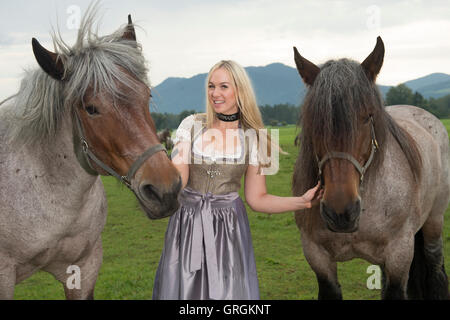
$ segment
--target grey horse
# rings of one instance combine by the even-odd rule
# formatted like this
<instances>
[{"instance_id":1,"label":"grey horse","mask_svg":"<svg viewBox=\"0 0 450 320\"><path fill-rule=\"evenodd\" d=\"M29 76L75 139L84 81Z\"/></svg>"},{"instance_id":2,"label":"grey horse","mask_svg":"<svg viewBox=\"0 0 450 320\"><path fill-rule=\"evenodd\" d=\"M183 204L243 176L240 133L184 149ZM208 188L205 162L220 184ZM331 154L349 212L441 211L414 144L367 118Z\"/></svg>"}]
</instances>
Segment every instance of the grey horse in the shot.
<instances>
[{"instance_id":1,"label":"grey horse","mask_svg":"<svg viewBox=\"0 0 450 320\"><path fill-rule=\"evenodd\" d=\"M149 111L150 89L148 84L146 63L136 39L130 16L127 25L111 35L99 37L92 29L98 6L92 5L83 18L75 45L69 48L58 36L54 35L56 53L48 51L33 38L33 51L40 68L27 72L16 95L3 102L0 109L0 299L13 299L15 285L39 270L47 271L63 284L67 299L92 299L95 284L102 261L102 248L101 233L106 221L107 205L104 189L99 175L113 175L129 187L146 213L151 218L162 218L175 212L178 207L177 197L181 184L180 176L157 139L155 127Z\"/></svg>"}]
</instances>

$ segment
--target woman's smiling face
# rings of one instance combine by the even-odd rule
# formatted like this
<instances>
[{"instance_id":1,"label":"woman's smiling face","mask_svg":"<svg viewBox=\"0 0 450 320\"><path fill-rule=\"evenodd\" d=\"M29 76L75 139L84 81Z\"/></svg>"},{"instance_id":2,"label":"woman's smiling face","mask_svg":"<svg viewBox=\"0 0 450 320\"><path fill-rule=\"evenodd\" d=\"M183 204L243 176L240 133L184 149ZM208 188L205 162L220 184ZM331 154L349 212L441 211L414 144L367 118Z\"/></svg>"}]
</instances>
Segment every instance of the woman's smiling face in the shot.
<instances>
[{"instance_id":1,"label":"woman's smiling face","mask_svg":"<svg viewBox=\"0 0 450 320\"><path fill-rule=\"evenodd\" d=\"M235 91L232 85L232 80L227 71L223 68L219 68L212 73L208 85L208 96L210 103L213 107L216 113L228 114L232 114L238 112L238 107L237 107Z\"/></svg>"}]
</instances>

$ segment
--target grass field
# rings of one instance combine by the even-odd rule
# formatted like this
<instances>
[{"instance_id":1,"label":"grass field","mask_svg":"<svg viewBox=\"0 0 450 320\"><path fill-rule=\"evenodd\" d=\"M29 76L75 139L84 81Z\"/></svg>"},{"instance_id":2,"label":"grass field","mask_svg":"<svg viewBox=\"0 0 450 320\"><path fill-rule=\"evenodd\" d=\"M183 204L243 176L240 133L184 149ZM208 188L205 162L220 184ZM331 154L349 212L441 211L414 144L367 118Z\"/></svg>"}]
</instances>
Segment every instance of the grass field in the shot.
<instances>
[{"instance_id":1,"label":"grass field","mask_svg":"<svg viewBox=\"0 0 450 320\"><path fill-rule=\"evenodd\" d=\"M107 194L109 208L107 222L102 235L104 252L103 264L96 284L95 299L151 299L154 276L163 246L163 241L168 219L151 221L138 208L134 196L111 177L104 177L103 180ZM305 259L302 252L299 232L294 222L293 213L274 215L255 213L247 207L252 235L261 294L261 299L316 299L318 290L315 276ZM344 299L380 299L380 290L367 290L366 280L371 275L367 273L368 262L358 259L338 264L338 272ZM280 171L276 176L267 176L267 186L270 193L282 196L290 196L292 171L298 149L293 144L296 128L291 126L280 129L280 145L290 155L280 155ZM38 273L16 286L15 299L64 299L62 286L50 275L43 272ZM450 270L450 207L445 214L444 239L445 259L447 274ZM450 130L450 120L442 120L449 132Z\"/></svg>"}]
</instances>

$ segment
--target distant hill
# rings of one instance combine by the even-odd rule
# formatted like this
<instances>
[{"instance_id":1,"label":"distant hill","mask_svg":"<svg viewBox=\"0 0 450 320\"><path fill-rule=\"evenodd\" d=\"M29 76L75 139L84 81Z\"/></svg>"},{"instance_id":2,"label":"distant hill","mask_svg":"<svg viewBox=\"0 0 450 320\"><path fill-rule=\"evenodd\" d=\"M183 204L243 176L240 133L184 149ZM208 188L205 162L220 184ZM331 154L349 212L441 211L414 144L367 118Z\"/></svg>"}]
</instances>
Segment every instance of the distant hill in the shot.
<instances>
[{"instance_id":1,"label":"distant hill","mask_svg":"<svg viewBox=\"0 0 450 320\"><path fill-rule=\"evenodd\" d=\"M152 89L152 95L151 109L156 112L163 113L169 113L178 114L185 110L195 110L200 111L204 110L205 102L205 90L204 86L207 74L201 74L190 78L169 78L165 80L160 84Z\"/></svg>"},{"instance_id":2,"label":"distant hill","mask_svg":"<svg viewBox=\"0 0 450 320\"><path fill-rule=\"evenodd\" d=\"M279 63L274 63L263 67L247 67L245 68L252 82L257 99L258 105L272 105L282 103L289 103L294 105L298 105L304 97L305 89L296 69ZM192 110L203 111L205 104L205 83L207 74L203 73L190 78L169 78L164 81L153 89L153 102L156 106L155 112L178 113L184 110Z\"/></svg>"},{"instance_id":3,"label":"distant hill","mask_svg":"<svg viewBox=\"0 0 450 320\"><path fill-rule=\"evenodd\" d=\"M405 82L405 85L409 87L411 90L416 91L420 90L421 88L428 87L441 83L446 82L448 83L450 80L450 75L449 75L442 73L432 73L432 74L413 80L412 80Z\"/></svg>"},{"instance_id":4,"label":"distant hill","mask_svg":"<svg viewBox=\"0 0 450 320\"><path fill-rule=\"evenodd\" d=\"M286 103L295 105L299 105L301 101L306 93L306 89L299 75L297 70L293 68L280 63L274 63L263 67L249 67L245 68L252 82L257 99L258 105L272 105Z\"/></svg>"},{"instance_id":5,"label":"distant hill","mask_svg":"<svg viewBox=\"0 0 450 320\"><path fill-rule=\"evenodd\" d=\"M253 84L257 99L258 105L271 105L288 103L294 105L299 105L303 99L306 92L306 89L296 69L280 63L273 63L263 67L247 67L245 68ZM153 99L152 104L152 110L156 112L178 114L185 110L189 110L204 111L205 101L205 82L207 74L203 73L194 76L190 78L168 78L152 90ZM434 73L427 76L405 82L405 84L414 91L418 91L426 98L432 97L437 98L450 94L450 75L442 73ZM385 95L392 86L387 86L379 85L380 92Z\"/></svg>"},{"instance_id":6,"label":"distant hill","mask_svg":"<svg viewBox=\"0 0 450 320\"><path fill-rule=\"evenodd\" d=\"M435 98L439 98L446 95L450 94L450 75L442 73L435 73L410 81L408 81L404 84L414 91L418 91L427 99L431 97Z\"/></svg>"}]
</instances>

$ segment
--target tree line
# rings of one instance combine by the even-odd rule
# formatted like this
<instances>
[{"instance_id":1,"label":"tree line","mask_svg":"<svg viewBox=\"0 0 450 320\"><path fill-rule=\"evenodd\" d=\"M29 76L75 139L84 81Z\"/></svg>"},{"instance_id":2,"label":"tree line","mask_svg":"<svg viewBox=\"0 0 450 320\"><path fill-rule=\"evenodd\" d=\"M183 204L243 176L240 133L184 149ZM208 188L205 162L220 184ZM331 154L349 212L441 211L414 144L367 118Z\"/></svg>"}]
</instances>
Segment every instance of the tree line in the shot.
<instances>
[{"instance_id":1,"label":"tree line","mask_svg":"<svg viewBox=\"0 0 450 320\"><path fill-rule=\"evenodd\" d=\"M406 104L420 107L430 112L439 118L450 118L450 95L445 96L438 99L432 98L426 99L417 91L414 92L404 84L390 88L385 97L385 105L391 105ZM260 106L260 109L264 124L274 126L282 126L290 124L297 124L301 107L290 104L278 104L276 105L266 105ZM152 117L158 131L166 129L176 129L183 119L191 114L198 113L198 111L192 110L185 110L178 114L158 113L152 112Z\"/></svg>"},{"instance_id":2,"label":"tree line","mask_svg":"<svg viewBox=\"0 0 450 320\"><path fill-rule=\"evenodd\" d=\"M437 99L431 97L428 99L424 98L420 93L416 91L414 92L404 84L397 85L398 86L390 88L386 95L386 105L392 105L405 104L417 106L423 108L437 117L441 119L444 118L450 118L450 95L445 96Z\"/></svg>"},{"instance_id":3,"label":"tree line","mask_svg":"<svg viewBox=\"0 0 450 320\"><path fill-rule=\"evenodd\" d=\"M180 113L181 114L177 114L161 113L151 112L151 115L155 124L157 131L160 131L166 129L177 129L179 125L183 119L190 115L198 112L194 110L185 110Z\"/></svg>"},{"instance_id":4,"label":"tree line","mask_svg":"<svg viewBox=\"0 0 450 320\"><path fill-rule=\"evenodd\" d=\"M300 107L289 104L278 104L273 106L268 105L260 106L261 114L265 125L282 126L289 124L296 124L299 114ZM158 131L166 129L176 129L184 118L190 115L199 112L194 110L185 110L178 114L160 113L152 112L151 114Z\"/></svg>"}]
</instances>

